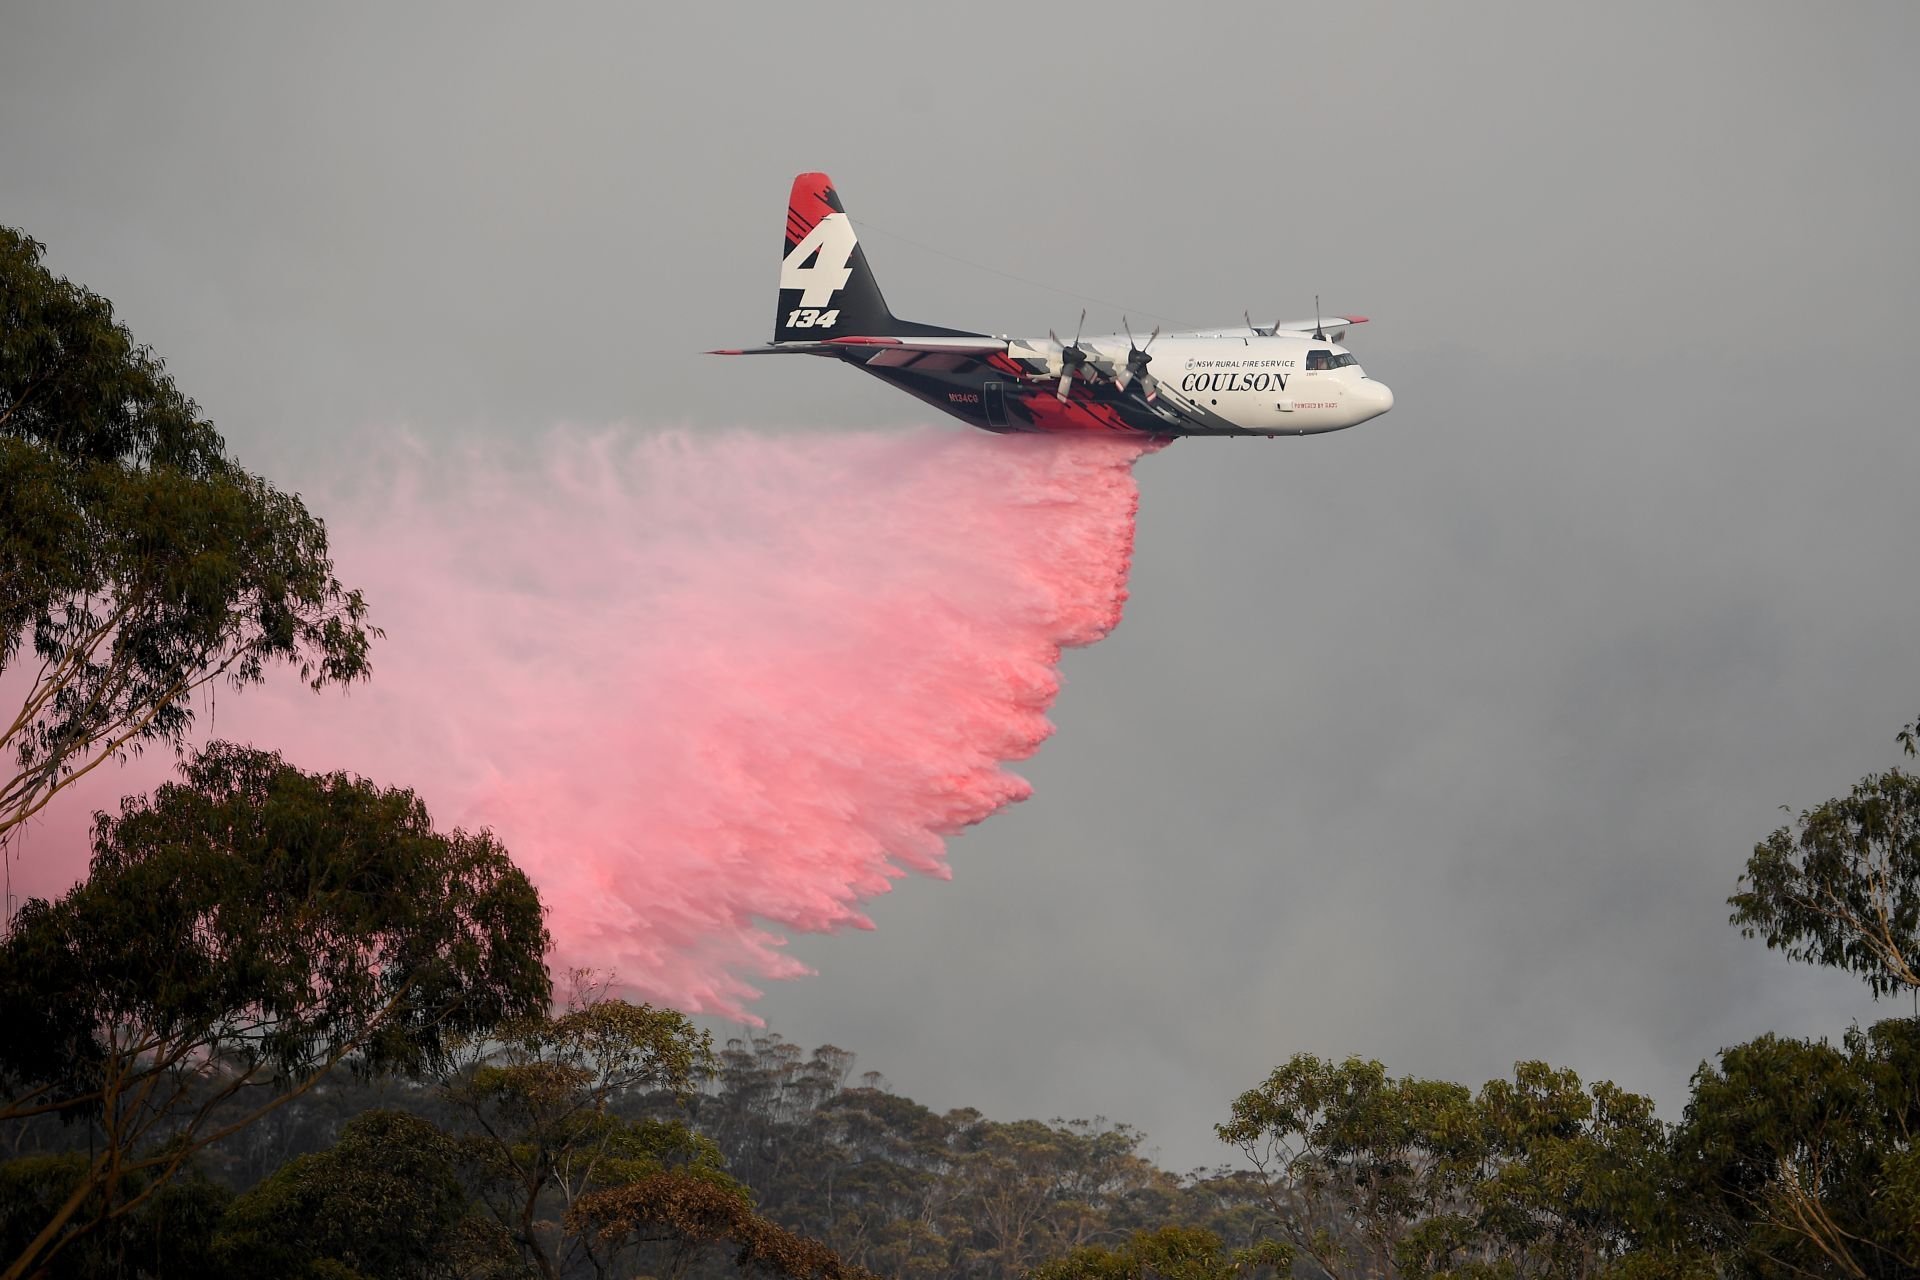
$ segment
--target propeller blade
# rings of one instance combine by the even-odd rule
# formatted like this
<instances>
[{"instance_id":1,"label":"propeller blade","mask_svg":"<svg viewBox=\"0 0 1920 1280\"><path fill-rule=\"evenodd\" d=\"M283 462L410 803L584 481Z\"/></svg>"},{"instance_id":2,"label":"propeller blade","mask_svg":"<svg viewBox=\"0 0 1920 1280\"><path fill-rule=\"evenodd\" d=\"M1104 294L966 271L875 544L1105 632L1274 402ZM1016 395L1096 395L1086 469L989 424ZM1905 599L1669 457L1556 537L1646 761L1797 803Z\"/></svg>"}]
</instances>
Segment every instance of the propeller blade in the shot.
<instances>
[{"instance_id":1,"label":"propeller blade","mask_svg":"<svg viewBox=\"0 0 1920 1280\"><path fill-rule=\"evenodd\" d=\"M1060 376L1056 391L1057 398L1064 403L1069 399L1071 381L1077 372L1084 378L1089 376L1084 371L1088 355L1079 347L1079 339L1083 330L1086 312L1083 307L1076 329L1074 341L1069 344L1061 344L1056 333L1050 329L1049 337L1060 349L1059 364Z\"/></svg>"},{"instance_id":2,"label":"propeller blade","mask_svg":"<svg viewBox=\"0 0 1920 1280\"><path fill-rule=\"evenodd\" d=\"M1129 342L1129 349L1123 368L1115 377L1116 386L1123 392L1136 379L1141 380L1144 390L1148 385L1147 367L1152 359L1147 350L1158 336L1160 330L1157 324L1150 334L1146 347L1139 346L1131 332L1129 319L1123 316L1123 327Z\"/></svg>"},{"instance_id":3,"label":"propeller blade","mask_svg":"<svg viewBox=\"0 0 1920 1280\"><path fill-rule=\"evenodd\" d=\"M1134 356L1137 348L1132 334L1128 318L1123 315L1123 330L1129 339L1129 352L1126 362L1114 375L1114 382L1117 389L1124 393L1134 376Z\"/></svg>"}]
</instances>

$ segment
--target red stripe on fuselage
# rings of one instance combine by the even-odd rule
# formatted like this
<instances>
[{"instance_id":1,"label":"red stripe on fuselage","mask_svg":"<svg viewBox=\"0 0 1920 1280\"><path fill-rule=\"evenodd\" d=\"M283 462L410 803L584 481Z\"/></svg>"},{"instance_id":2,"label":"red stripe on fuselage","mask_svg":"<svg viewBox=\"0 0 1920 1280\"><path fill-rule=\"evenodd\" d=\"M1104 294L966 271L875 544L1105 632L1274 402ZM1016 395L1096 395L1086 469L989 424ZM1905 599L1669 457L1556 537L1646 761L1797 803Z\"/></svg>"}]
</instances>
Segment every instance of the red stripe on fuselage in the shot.
<instances>
[{"instance_id":1,"label":"red stripe on fuselage","mask_svg":"<svg viewBox=\"0 0 1920 1280\"><path fill-rule=\"evenodd\" d=\"M1122 433L1134 435L1148 434L1127 423L1117 406L1099 400L1077 379L1070 384L1068 401L1058 400L1056 380L1037 385L1027 381L1033 376L1004 352L987 356L985 364L1015 379L1017 384L1007 391L1026 412L1036 430L1051 433Z\"/></svg>"},{"instance_id":2,"label":"red stripe on fuselage","mask_svg":"<svg viewBox=\"0 0 1920 1280\"><path fill-rule=\"evenodd\" d=\"M1089 398L1078 384L1070 387L1069 400L1060 401L1053 387L1024 389L1019 392L1020 402L1030 415L1037 430L1050 433L1109 433L1142 434L1126 422L1115 406Z\"/></svg>"}]
</instances>

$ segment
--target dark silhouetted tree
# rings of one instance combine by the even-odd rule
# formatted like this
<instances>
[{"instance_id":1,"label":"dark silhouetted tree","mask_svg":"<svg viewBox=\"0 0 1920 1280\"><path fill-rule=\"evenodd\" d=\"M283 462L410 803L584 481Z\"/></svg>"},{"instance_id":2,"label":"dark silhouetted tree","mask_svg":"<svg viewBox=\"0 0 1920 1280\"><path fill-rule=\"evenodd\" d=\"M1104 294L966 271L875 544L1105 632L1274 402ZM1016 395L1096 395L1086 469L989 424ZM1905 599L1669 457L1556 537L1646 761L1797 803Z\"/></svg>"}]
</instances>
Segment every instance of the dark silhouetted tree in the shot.
<instances>
[{"instance_id":1,"label":"dark silhouetted tree","mask_svg":"<svg viewBox=\"0 0 1920 1280\"><path fill-rule=\"evenodd\" d=\"M438 833L417 797L343 774L310 775L260 751L215 743L183 766L183 779L98 820L90 878L56 902L29 901L0 948L0 1082L8 1091L0 1119L59 1113L93 1127L85 1175L2 1274L6 1280L28 1274L73 1239L134 1210L200 1151L304 1092L343 1062L360 1072L422 1074L446 1067L453 1044L510 1019L541 1015L552 993L542 959L548 942L537 894L490 834Z\"/></svg>"},{"instance_id":2,"label":"dark silhouetted tree","mask_svg":"<svg viewBox=\"0 0 1920 1280\"><path fill-rule=\"evenodd\" d=\"M657 1272L676 1280L703 1254L721 1246L729 1249L740 1271L790 1280L877 1280L873 1273L844 1261L828 1245L791 1231L754 1212L744 1189L730 1188L683 1171L664 1171L584 1195L568 1210L566 1226L572 1233L595 1241L601 1254L613 1262L650 1246L665 1260Z\"/></svg>"},{"instance_id":3,"label":"dark silhouetted tree","mask_svg":"<svg viewBox=\"0 0 1920 1280\"><path fill-rule=\"evenodd\" d=\"M632 1004L588 988L563 1013L527 1016L502 1025L475 1046L471 1059L448 1077L446 1093L462 1117L464 1166L503 1238L529 1267L551 1280L584 1266L603 1276L609 1265L596 1233L565 1229L570 1208L590 1193L624 1186L669 1171L743 1197L744 1189L724 1172L718 1148L677 1120L623 1116L615 1105L644 1095L687 1096L711 1062L710 1038L677 1012Z\"/></svg>"},{"instance_id":4,"label":"dark silhouetted tree","mask_svg":"<svg viewBox=\"0 0 1920 1280\"><path fill-rule=\"evenodd\" d=\"M321 1152L297 1158L230 1204L213 1245L222 1274L237 1280L340 1280L344 1275L372 1280L455 1280L469 1199L457 1172L458 1144L428 1121L401 1112L370 1110L350 1120L337 1144Z\"/></svg>"},{"instance_id":5,"label":"dark silhouetted tree","mask_svg":"<svg viewBox=\"0 0 1920 1280\"><path fill-rule=\"evenodd\" d=\"M1219 1236L1205 1229L1173 1225L1137 1232L1120 1247L1088 1246L1034 1268L1030 1280L1242 1280L1255 1275L1290 1276L1295 1254L1291 1246L1271 1241L1236 1250L1227 1250Z\"/></svg>"},{"instance_id":6,"label":"dark silhouetted tree","mask_svg":"<svg viewBox=\"0 0 1920 1280\"><path fill-rule=\"evenodd\" d=\"M136 1208L73 1243L34 1275L50 1280L91 1280L103 1276L169 1277L218 1274L213 1245L214 1235L232 1193L191 1171L154 1187ZM0 1258L12 1258L24 1251L58 1209L88 1177L89 1160L83 1151L28 1156L0 1163ZM152 1179L137 1173L129 1178L126 1190L135 1194L148 1191Z\"/></svg>"}]
</instances>

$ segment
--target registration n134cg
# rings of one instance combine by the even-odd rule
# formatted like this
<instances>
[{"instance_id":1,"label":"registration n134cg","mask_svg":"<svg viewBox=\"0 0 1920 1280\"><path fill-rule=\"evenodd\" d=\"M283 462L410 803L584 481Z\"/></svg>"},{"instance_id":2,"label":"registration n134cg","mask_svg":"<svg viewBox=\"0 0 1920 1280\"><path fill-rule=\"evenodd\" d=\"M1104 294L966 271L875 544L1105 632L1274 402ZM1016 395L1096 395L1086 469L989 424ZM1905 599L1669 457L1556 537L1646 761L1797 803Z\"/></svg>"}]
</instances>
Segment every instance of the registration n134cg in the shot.
<instances>
[{"instance_id":1,"label":"registration n134cg","mask_svg":"<svg viewBox=\"0 0 1920 1280\"><path fill-rule=\"evenodd\" d=\"M771 345L714 352L727 355L798 353L839 358L972 425L994 432L1119 433L1160 437L1305 435L1342 429L1379 417L1394 405L1391 389L1368 376L1340 341L1364 316L1339 316L1180 333L1151 332L1137 342L1129 324L1119 335L1024 338L986 335L896 319L884 301L840 198L825 173L804 173L794 180L787 212L774 337Z\"/></svg>"}]
</instances>

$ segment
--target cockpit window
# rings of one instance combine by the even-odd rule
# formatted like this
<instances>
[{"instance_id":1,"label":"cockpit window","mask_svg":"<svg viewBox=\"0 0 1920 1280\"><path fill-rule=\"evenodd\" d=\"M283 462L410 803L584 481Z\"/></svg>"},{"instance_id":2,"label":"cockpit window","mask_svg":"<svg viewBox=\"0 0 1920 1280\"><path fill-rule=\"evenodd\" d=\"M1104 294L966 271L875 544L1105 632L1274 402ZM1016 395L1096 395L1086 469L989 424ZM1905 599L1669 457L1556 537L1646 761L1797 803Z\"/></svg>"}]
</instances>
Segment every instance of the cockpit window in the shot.
<instances>
[{"instance_id":1,"label":"cockpit window","mask_svg":"<svg viewBox=\"0 0 1920 1280\"><path fill-rule=\"evenodd\" d=\"M1349 352L1335 353L1325 349L1310 349L1307 356L1305 368L1309 371L1330 370L1357 364L1357 358Z\"/></svg>"}]
</instances>

